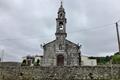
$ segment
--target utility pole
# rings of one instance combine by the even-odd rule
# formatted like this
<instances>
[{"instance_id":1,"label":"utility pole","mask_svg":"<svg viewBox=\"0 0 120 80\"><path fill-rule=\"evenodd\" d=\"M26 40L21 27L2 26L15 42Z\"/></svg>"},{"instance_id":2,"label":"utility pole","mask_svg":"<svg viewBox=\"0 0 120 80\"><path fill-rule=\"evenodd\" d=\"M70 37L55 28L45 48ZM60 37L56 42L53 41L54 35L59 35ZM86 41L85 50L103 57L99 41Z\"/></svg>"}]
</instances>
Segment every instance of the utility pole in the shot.
<instances>
[{"instance_id":1,"label":"utility pole","mask_svg":"<svg viewBox=\"0 0 120 80\"><path fill-rule=\"evenodd\" d=\"M4 60L4 50L2 50L1 53L1 62L5 61Z\"/></svg>"},{"instance_id":2,"label":"utility pole","mask_svg":"<svg viewBox=\"0 0 120 80\"><path fill-rule=\"evenodd\" d=\"M118 22L116 22L116 27L117 35L118 43L119 55L120 53L120 42L119 33Z\"/></svg>"}]
</instances>

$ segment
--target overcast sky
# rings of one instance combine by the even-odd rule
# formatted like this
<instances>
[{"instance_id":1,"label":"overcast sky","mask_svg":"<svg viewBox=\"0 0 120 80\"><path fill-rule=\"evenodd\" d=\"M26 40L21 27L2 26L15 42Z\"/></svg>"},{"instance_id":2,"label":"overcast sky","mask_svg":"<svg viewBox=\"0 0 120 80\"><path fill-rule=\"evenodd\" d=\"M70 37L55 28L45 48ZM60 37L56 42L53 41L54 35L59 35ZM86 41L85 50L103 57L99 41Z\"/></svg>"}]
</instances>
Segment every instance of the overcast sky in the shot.
<instances>
[{"instance_id":1,"label":"overcast sky","mask_svg":"<svg viewBox=\"0 0 120 80\"><path fill-rule=\"evenodd\" d=\"M0 0L0 53L0 57L1 55L1 50L4 49L4 61L21 61L22 56L31 55L37 55L35 54L42 55L43 51L41 47L40 49L40 44L47 43L55 39L55 35L54 35L56 27L56 22L55 20L57 16L57 12L59 7L60 7L60 1L58 0ZM113 53L118 51L115 25L114 23L120 19L120 0L64 0L63 4L66 12L67 24L67 32L68 34L67 39L71 40L72 42L79 43L82 45L81 52L82 50L82 55L91 56L104 56L113 54Z\"/></svg>"}]
</instances>

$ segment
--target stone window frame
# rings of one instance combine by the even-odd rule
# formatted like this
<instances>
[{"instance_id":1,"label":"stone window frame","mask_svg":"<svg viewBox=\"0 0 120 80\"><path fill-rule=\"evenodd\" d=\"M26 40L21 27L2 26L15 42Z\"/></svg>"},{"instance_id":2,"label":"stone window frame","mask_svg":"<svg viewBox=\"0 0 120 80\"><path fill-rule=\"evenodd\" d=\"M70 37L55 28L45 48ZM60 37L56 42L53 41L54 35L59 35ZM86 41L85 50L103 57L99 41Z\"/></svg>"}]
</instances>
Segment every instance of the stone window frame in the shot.
<instances>
[{"instance_id":1,"label":"stone window frame","mask_svg":"<svg viewBox=\"0 0 120 80\"><path fill-rule=\"evenodd\" d=\"M60 50L64 49L62 48L62 44L59 44L59 50Z\"/></svg>"}]
</instances>

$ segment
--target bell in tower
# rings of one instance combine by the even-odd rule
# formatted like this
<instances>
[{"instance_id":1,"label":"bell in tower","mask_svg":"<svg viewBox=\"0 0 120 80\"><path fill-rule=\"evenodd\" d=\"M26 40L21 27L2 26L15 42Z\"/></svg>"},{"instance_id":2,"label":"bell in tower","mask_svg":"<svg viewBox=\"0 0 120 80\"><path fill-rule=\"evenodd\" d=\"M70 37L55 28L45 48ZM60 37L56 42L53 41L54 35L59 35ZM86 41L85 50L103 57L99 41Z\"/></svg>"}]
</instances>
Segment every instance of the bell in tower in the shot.
<instances>
[{"instance_id":1,"label":"bell in tower","mask_svg":"<svg viewBox=\"0 0 120 80\"><path fill-rule=\"evenodd\" d=\"M61 36L64 40L67 36L66 29L66 23L67 19L65 17L65 10L64 10L62 2L61 1L61 5L58 11L58 18L56 18L56 25L57 23L56 28L56 33L55 34L57 39L61 38Z\"/></svg>"}]
</instances>

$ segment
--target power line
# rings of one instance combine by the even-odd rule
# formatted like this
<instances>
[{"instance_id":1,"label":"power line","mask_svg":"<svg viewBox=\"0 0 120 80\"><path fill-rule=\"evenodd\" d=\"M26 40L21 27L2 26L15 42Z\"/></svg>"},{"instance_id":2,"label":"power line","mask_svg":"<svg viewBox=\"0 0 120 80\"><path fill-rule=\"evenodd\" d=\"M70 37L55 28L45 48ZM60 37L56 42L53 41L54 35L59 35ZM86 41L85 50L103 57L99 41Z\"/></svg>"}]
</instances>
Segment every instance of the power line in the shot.
<instances>
[{"instance_id":1,"label":"power line","mask_svg":"<svg viewBox=\"0 0 120 80\"><path fill-rule=\"evenodd\" d=\"M98 30L108 27L112 27L112 25L116 24L114 23L110 23L112 24L107 24L99 26L96 26L92 28L84 29L74 31L70 32L68 32L69 34L78 32L82 31L86 31L95 30L100 29ZM37 39L39 38L18 38L14 39L10 38L12 39L9 38L7 39L0 39L0 41L2 41L9 40L7 41L12 40L31 40L29 39L33 40L31 39ZM43 36L45 37L41 36L40 35L41 38L38 39L46 39L49 37L45 36L47 37ZM49 36L52 37L53 37L53 33L52 35ZM86 27L88 26L83 26ZM119 19L119 21L120 21L120 20Z\"/></svg>"},{"instance_id":2,"label":"power line","mask_svg":"<svg viewBox=\"0 0 120 80\"><path fill-rule=\"evenodd\" d=\"M37 40L43 39L47 39L48 37L39 36L42 38L12 38L0 39L0 41L5 41L18 40L30 40L39 39ZM53 37L53 33L52 35L49 36L52 37Z\"/></svg>"},{"instance_id":3,"label":"power line","mask_svg":"<svg viewBox=\"0 0 120 80\"><path fill-rule=\"evenodd\" d=\"M113 27L111 26L115 24L116 23L113 23L109 24L98 26L91 28L78 30L71 32L68 33L74 33L82 31L86 31L95 30L100 29L98 30L108 27Z\"/></svg>"}]
</instances>

